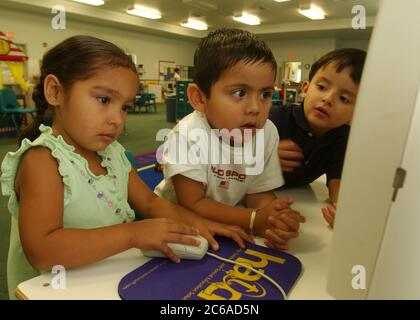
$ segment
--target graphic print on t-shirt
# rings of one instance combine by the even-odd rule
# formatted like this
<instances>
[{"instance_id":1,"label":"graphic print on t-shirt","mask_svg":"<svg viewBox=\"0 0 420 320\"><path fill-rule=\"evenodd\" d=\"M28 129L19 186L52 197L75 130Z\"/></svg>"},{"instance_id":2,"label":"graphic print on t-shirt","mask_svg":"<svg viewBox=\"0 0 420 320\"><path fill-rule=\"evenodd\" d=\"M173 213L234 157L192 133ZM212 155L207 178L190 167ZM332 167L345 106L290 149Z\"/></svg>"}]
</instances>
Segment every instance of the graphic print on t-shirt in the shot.
<instances>
[{"instance_id":1,"label":"graphic print on t-shirt","mask_svg":"<svg viewBox=\"0 0 420 320\"><path fill-rule=\"evenodd\" d=\"M244 183L247 176L246 174L240 173L234 170L229 170L223 169L219 167L213 166L211 166L211 169L213 176L216 180L216 185L220 188L227 190L231 187L231 182L236 183L234 182Z\"/></svg>"}]
</instances>

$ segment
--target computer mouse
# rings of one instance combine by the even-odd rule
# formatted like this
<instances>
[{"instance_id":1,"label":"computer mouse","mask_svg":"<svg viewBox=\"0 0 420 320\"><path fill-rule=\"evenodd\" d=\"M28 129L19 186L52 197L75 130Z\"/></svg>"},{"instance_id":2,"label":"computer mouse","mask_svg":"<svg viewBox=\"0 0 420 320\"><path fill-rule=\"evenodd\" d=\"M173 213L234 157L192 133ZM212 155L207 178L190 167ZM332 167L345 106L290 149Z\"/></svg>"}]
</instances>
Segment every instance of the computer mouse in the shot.
<instances>
[{"instance_id":1,"label":"computer mouse","mask_svg":"<svg viewBox=\"0 0 420 320\"><path fill-rule=\"evenodd\" d=\"M187 245L178 243L169 243L168 245L173 251L176 255L182 259L199 260L203 258L206 253L208 249L208 241L204 237L197 235L199 236L191 236L189 237L194 238L200 241L200 245L198 246ZM144 256L149 257L161 257L165 258L168 257L161 252L157 250L153 250L141 249Z\"/></svg>"}]
</instances>

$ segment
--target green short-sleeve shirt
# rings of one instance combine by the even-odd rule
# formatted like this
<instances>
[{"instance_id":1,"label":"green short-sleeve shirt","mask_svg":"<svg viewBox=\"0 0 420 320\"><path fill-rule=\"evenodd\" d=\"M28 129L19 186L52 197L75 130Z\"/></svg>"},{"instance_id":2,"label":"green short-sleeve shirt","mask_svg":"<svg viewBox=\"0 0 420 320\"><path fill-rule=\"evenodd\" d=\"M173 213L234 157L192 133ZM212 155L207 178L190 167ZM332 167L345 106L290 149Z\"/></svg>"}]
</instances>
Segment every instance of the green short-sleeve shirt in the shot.
<instances>
[{"instance_id":1,"label":"green short-sleeve shirt","mask_svg":"<svg viewBox=\"0 0 420 320\"><path fill-rule=\"evenodd\" d=\"M87 229L103 227L133 221L136 215L128 203L128 177L132 166L124 154L124 148L116 141L97 154L102 158L101 166L107 170L107 175L95 176L90 170L86 159L74 152L74 147L66 143L61 136L56 137L52 135L52 128L42 125L40 127L41 135L32 142L27 139L23 140L20 148L15 152L9 152L2 162L0 182L3 195L9 196L8 209L12 216L10 242L7 267L7 272L9 295L11 299L15 298L15 289L19 283L39 275L42 271L34 269L26 259L20 240L18 227L19 207L14 187L16 173L22 156L30 147L42 146L49 149L53 157L57 160L59 173L61 175L64 187L64 201L63 224L64 228L82 228Z\"/></svg>"}]
</instances>

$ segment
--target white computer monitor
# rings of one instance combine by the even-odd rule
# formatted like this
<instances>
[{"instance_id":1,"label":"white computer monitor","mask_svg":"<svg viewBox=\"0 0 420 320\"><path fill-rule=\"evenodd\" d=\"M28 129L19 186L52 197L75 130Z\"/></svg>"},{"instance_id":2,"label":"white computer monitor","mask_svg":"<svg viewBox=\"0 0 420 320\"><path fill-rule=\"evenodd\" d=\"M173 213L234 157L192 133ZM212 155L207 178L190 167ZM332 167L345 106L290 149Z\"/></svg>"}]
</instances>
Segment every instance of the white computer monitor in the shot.
<instances>
[{"instance_id":1,"label":"white computer monitor","mask_svg":"<svg viewBox=\"0 0 420 320\"><path fill-rule=\"evenodd\" d=\"M420 30L420 1L404 1L382 0L375 24L368 51L349 139L343 172L335 225L327 287L328 294L340 299L420 299L420 280L418 276L420 268L420 87L420 38L417 34ZM402 183L402 189L393 187Z\"/></svg>"}]
</instances>

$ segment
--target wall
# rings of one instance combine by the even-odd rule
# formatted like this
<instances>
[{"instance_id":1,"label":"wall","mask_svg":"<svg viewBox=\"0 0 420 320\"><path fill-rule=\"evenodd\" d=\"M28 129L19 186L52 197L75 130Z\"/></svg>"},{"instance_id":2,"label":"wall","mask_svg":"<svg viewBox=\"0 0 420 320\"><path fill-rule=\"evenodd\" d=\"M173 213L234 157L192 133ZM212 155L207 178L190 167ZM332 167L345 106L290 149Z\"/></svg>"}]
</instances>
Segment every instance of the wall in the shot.
<instances>
[{"instance_id":1,"label":"wall","mask_svg":"<svg viewBox=\"0 0 420 320\"><path fill-rule=\"evenodd\" d=\"M279 68L281 68L281 74L277 75L279 79L282 79L284 70L284 63L290 61L298 61L302 62L302 80L306 80L309 75L309 69L304 69L305 63L310 65L324 54L336 48L336 40L332 38L320 39L296 40L268 40L266 41L272 50L278 64ZM295 59L290 59L288 55L292 53L296 55Z\"/></svg>"},{"instance_id":2,"label":"wall","mask_svg":"<svg viewBox=\"0 0 420 320\"><path fill-rule=\"evenodd\" d=\"M136 31L118 29L113 27L90 24L83 22L77 21L67 16L65 30L55 30L51 28L51 19L54 15L49 16L9 10L0 7L0 30L5 33L12 31L16 34L15 42L26 44L27 48L27 53L30 59L28 62L29 80L34 75L39 74L39 63L45 51L66 38L74 35L83 34L99 37L112 42L118 45L125 50L137 55L137 63L144 65L145 73L143 79L158 79L159 68L158 63L159 60L169 60L181 65L193 65L193 54L197 42L193 41L178 39L174 39L141 33ZM41 44L46 41L49 47L45 48Z\"/></svg>"},{"instance_id":3,"label":"wall","mask_svg":"<svg viewBox=\"0 0 420 320\"><path fill-rule=\"evenodd\" d=\"M106 39L120 46L125 50L137 55L137 63L144 65L145 74L142 79L158 79L159 60L175 61L179 65L192 65L194 50L199 40L185 40L162 37L129 30L77 21L67 16L67 30L55 30L51 28L51 19L54 15L43 15L21 12L0 8L0 30L4 32L13 31L16 35L15 42L26 44L30 59L28 62L29 76L39 73L39 62L46 50L41 44L46 41L49 48L66 38L78 34L88 34ZM341 40L333 38L320 38L316 39L280 40L265 40L273 51L282 73L284 69L284 63L288 61L302 61L302 79L308 79L309 69L304 69L305 63L310 65L324 54L336 48L345 47L354 47L367 50L368 40ZM290 53L294 53L297 57L293 59L288 58Z\"/></svg>"},{"instance_id":4,"label":"wall","mask_svg":"<svg viewBox=\"0 0 420 320\"><path fill-rule=\"evenodd\" d=\"M282 80L284 69L284 63L290 61L302 62L302 80L308 79L310 69L305 69L305 64L309 64L311 66L318 58L332 50L338 48L351 47L368 50L369 40L344 40L332 38L320 38L318 39L281 40L268 40L266 41L272 50L274 54L281 72L278 76L278 81ZM292 53L296 55L295 59L290 59L288 55Z\"/></svg>"},{"instance_id":5,"label":"wall","mask_svg":"<svg viewBox=\"0 0 420 320\"><path fill-rule=\"evenodd\" d=\"M367 51L369 43L369 40L351 40L337 39L336 46L338 48L356 48L361 49Z\"/></svg>"}]
</instances>

